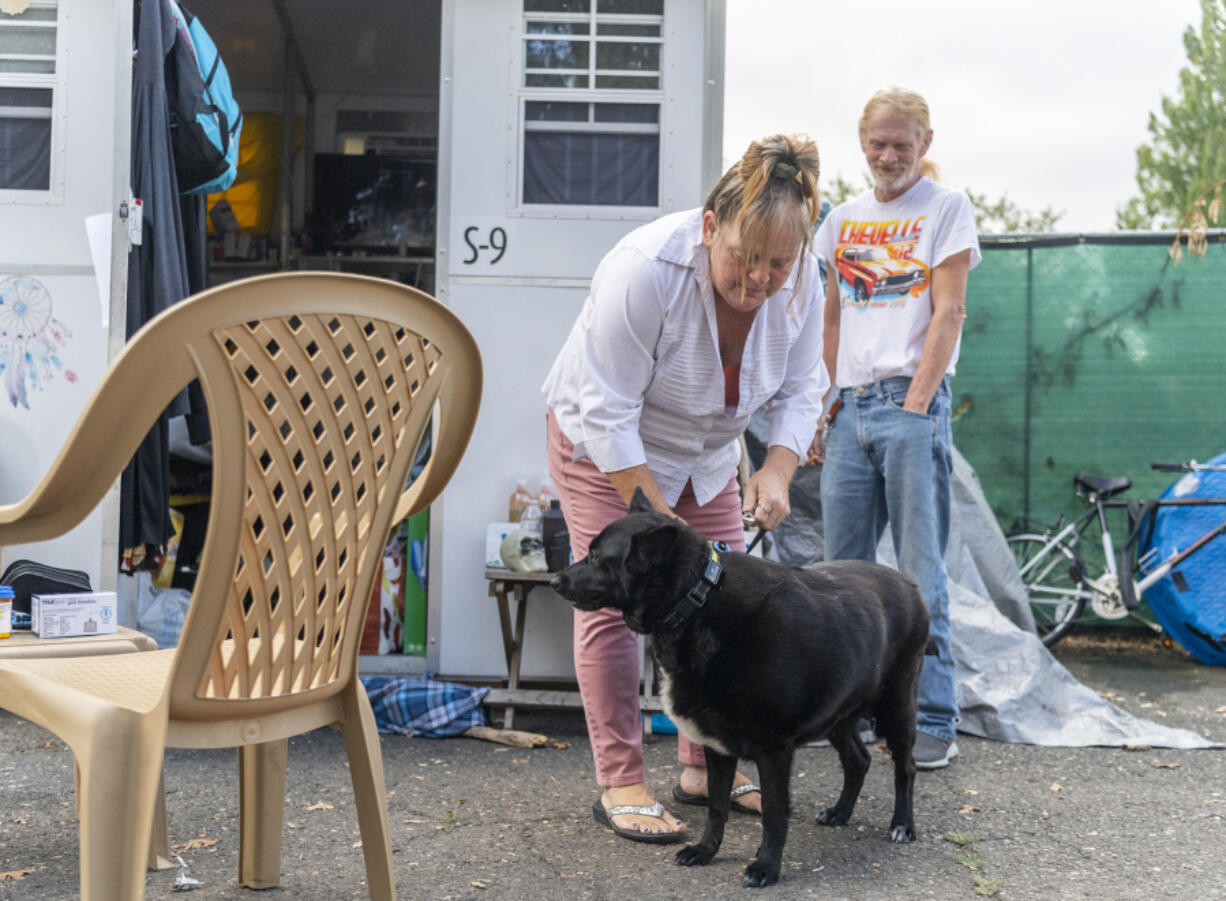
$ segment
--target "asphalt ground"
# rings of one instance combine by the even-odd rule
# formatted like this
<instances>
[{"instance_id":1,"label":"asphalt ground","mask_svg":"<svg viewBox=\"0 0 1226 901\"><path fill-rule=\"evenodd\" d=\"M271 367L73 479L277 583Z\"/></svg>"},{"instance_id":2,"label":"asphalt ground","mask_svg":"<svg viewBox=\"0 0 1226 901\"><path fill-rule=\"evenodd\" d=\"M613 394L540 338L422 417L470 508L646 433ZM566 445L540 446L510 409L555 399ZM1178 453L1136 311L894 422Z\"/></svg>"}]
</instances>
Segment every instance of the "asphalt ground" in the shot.
<instances>
[{"instance_id":1,"label":"asphalt ground","mask_svg":"<svg viewBox=\"0 0 1226 901\"><path fill-rule=\"evenodd\" d=\"M877 750L860 802L848 827L818 827L813 814L836 798L842 775L830 748L800 748L793 775L793 808L781 882L763 891L741 888L741 872L760 840L760 820L735 813L719 856L707 867L682 869L672 862L677 847L627 843L593 821L591 806L598 793L582 716L574 711L519 711L515 726L548 735L548 745L528 751L466 738L437 740L384 736L382 742L399 898L413 899L634 899L750 897L848 899L1226 899L1226 750L1051 748L1002 744L959 735L960 756L948 769L918 774L915 801L918 841L901 847L887 841L892 798L889 757ZM0 781L6 798L0 816L0 899L78 898L77 834L73 811L71 754L59 740L26 722L6 714L0 716ZM264 897L342 899L367 897L359 837L341 735L325 728L290 742L281 886ZM1057 647L1057 655L1079 679L1133 713L1226 742L1226 669L1206 667L1152 639L1074 636ZM170 751L165 759L170 840L202 887L189 893L174 892L175 870L147 874L147 897L254 898L237 884L237 769L234 751ZM649 784L663 801L680 773L672 737L658 736L646 748ZM699 831L706 812L673 805Z\"/></svg>"}]
</instances>

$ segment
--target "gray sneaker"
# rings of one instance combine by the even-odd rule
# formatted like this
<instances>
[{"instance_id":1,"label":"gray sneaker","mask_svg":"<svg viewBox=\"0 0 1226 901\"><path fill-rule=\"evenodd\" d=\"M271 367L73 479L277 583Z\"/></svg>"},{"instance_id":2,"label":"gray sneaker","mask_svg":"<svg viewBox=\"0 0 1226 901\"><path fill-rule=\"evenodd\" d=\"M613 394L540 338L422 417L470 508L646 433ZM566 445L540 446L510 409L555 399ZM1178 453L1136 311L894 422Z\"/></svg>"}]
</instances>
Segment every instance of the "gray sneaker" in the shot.
<instances>
[{"instance_id":1,"label":"gray sneaker","mask_svg":"<svg viewBox=\"0 0 1226 901\"><path fill-rule=\"evenodd\" d=\"M917 769L935 769L947 767L950 763L959 753L956 741L944 742L925 732L917 730L913 754Z\"/></svg>"}]
</instances>

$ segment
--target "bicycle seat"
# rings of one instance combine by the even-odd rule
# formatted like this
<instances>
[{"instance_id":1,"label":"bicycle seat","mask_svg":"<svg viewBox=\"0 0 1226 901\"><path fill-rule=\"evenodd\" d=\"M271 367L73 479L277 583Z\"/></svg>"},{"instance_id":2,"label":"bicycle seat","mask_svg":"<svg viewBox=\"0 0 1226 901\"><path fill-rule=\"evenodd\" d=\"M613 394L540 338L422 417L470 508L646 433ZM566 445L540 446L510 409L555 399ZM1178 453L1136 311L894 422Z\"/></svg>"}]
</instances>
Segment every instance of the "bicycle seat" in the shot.
<instances>
[{"instance_id":1,"label":"bicycle seat","mask_svg":"<svg viewBox=\"0 0 1226 901\"><path fill-rule=\"evenodd\" d=\"M1096 476L1084 473L1078 473L1074 479L1075 487L1097 494L1105 499L1126 490L1132 486L1131 480L1127 478L1109 478Z\"/></svg>"}]
</instances>

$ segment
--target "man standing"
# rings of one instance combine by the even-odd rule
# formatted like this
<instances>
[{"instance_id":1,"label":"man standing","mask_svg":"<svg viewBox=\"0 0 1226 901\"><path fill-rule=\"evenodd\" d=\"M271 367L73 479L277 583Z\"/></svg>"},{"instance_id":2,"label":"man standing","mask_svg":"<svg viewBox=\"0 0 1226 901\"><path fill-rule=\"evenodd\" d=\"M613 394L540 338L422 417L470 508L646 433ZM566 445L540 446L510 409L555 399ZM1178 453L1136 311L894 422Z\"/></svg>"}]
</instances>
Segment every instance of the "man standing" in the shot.
<instances>
[{"instance_id":1,"label":"man standing","mask_svg":"<svg viewBox=\"0 0 1226 901\"><path fill-rule=\"evenodd\" d=\"M874 559L877 545L888 520L900 570L915 580L928 606L936 655L925 657L920 681L915 756L917 768L944 768L959 753L954 739L957 714L944 556L949 532L951 452L949 383L958 355L968 273L980 260L974 212L966 194L935 182L936 168L924 158L933 138L926 101L914 91L892 86L872 95L859 122L860 139L875 185L874 190L835 208L820 228L814 247L828 267L823 356L838 394L827 434L820 427L811 452L822 461L821 494L826 559Z\"/></svg>"}]
</instances>

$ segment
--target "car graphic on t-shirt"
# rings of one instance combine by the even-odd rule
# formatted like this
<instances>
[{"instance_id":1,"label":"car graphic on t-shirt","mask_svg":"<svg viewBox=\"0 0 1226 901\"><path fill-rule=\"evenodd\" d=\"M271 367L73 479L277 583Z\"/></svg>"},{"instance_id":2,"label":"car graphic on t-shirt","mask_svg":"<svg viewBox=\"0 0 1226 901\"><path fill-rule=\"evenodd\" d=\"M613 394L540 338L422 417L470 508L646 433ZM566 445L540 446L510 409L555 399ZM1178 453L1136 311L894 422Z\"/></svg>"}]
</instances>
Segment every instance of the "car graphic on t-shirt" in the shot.
<instances>
[{"instance_id":1,"label":"car graphic on t-shirt","mask_svg":"<svg viewBox=\"0 0 1226 901\"><path fill-rule=\"evenodd\" d=\"M891 255L885 246L852 244L836 248L835 261L840 278L854 290L856 304L864 304L876 295L896 295L910 292L914 295L923 290L927 283L927 267L918 261L899 259Z\"/></svg>"}]
</instances>

